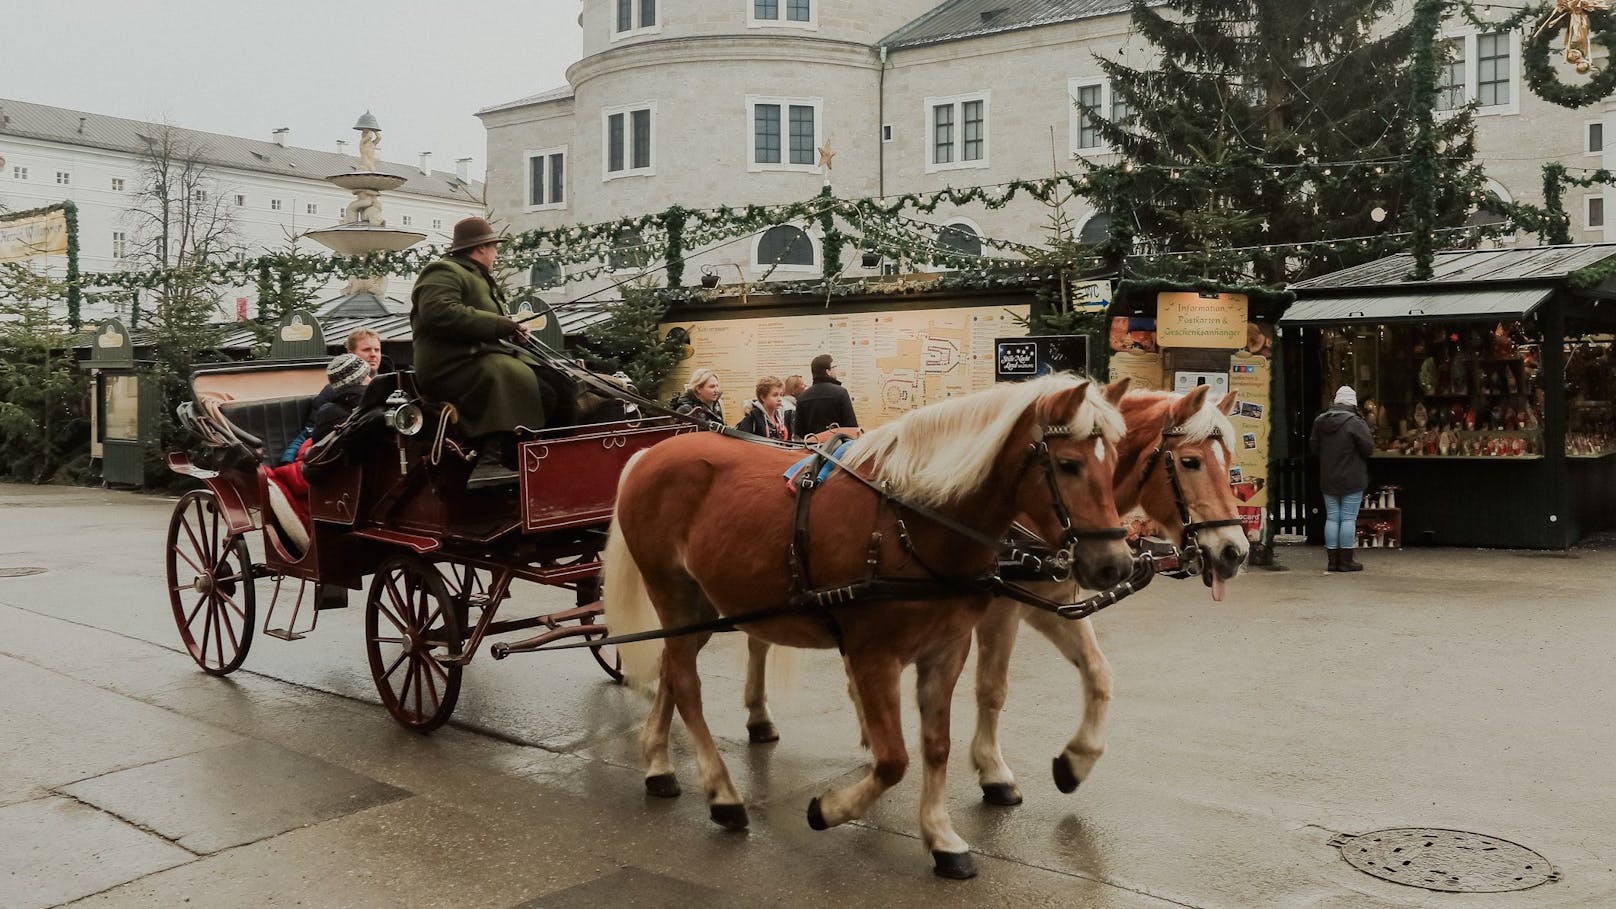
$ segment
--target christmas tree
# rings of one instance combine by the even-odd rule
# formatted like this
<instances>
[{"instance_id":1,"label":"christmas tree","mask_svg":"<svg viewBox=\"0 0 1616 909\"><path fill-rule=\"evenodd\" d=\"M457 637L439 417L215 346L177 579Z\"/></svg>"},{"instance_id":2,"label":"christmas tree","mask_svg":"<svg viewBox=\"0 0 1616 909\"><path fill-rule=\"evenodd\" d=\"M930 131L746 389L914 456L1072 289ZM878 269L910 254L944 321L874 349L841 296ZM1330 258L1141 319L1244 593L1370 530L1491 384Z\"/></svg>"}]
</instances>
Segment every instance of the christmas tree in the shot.
<instances>
[{"instance_id":1,"label":"christmas tree","mask_svg":"<svg viewBox=\"0 0 1616 909\"><path fill-rule=\"evenodd\" d=\"M1112 254L1145 254L1128 262L1129 271L1274 284L1326 272L1408 248L1416 225L1440 246L1462 243L1474 233L1455 229L1487 198L1482 170L1475 162L1472 113L1466 108L1436 118L1431 128L1434 167L1417 167L1418 102L1433 95L1415 84L1416 54L1441 54L1432 41L1418 48L1410 21L1396 17L1393 0L1132 0L1134 30L1149 42L1155 59L1138 68L1100 58L1112 88L1112 109L1084 106L1081 114L1117 154L1103 164L1089 162L1090 199L1112 219ZM1436 206L1422 218L1416 209L1423 187Z\"/></svg>"}]
</instances>

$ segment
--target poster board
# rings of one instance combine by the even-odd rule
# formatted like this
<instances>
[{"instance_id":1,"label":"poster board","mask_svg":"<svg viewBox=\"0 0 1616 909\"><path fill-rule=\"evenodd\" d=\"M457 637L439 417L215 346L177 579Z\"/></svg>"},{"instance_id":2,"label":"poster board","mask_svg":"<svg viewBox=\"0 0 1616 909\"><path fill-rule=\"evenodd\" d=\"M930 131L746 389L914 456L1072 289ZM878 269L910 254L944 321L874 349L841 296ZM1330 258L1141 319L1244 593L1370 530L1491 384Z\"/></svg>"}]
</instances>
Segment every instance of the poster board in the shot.
<instances>
[{"instance_id":1,"label":"poster board","mask_svg":"<svg viewBox=\"0 0 1616 909\"><path fill-rule=\"evenodd\" d=\"M1162 348L1202 348L1232 350L1245 346L1247 340L1248 300L1245 294L1223 293L1165 292L1157 296L1156 342Z\"/></svg>"},{"instance_id":2,"label":"poster board","mask_svg":"<svg viewBox=\"0 0 1616 909\"><path fill-rule=\"evenodd\" d=\"M739 421L743 404L752 398L758 377L801 375L811 382L809 364L819 353L835 356L840 379L849 392L862 428L875 428L925 404L989 388L995 381L995 339L1025 336L1028 304L937 309L737 318L666 322L659 328L665 337L671 332L684 341L683 356L663 390L667 397L681 390L695 369L708 366L718 373L727 420Z\"/></svg>"},{"instance_id":3,"label":"poster board","mask_svg":"<svg viewBox=\"0 0 1616 909\"><path fill-rule=\"evenodd\" d=\"M0 221L0 262L17 262L43 256L64 255L68 252L68 226L66 213L59 208L56 210Z\"/></svg>"},{"instance_id":4,"label":"poster board","mask_svg":"<svg viewBox=\"0 0 1616 909\"><path fill-rule=\"evenodd\" d=\"M1258 539L1261 533L1268 500L1272 364L1269 358L1243 350L1232 359L1230 370L1230 390L1237 397L1230 419L1237 433L1233 443L1235 454L1230 477L1249 538Z\"/></svg>"},{"instance_id":5,"label":"poster board","mask_svg":"<svg viewBox=\"0 0 1616 909\"><path fill-rule=\"evenodd\" d=\"M1048 335L1033 337L1022 335L1012 338L1000 338L995 341L995 381L1022 381L1058 372L1088 373L1090 358L1090 337L1086 335Z\"/></svg>"}]
</instances>

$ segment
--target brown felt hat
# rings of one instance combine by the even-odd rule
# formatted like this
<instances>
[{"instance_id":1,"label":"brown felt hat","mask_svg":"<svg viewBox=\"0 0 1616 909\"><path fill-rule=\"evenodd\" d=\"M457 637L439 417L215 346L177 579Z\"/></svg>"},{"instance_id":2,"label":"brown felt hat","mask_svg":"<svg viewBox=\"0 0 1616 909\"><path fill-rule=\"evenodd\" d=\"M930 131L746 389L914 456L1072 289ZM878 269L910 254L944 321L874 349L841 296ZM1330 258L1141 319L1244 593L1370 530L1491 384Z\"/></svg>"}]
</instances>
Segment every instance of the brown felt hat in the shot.
<instances>
[{"instance_id":1,"label":"brown felt hat","mask_svg":"<svg viewBox=\"0 0 1616 909\"><path fill-rule=\"evenodd\" d=\"M452 244L449 251L452 253L475 248L491 243L501 242L501 238L493 226L487 219L479 217L470 217L456 223L453 232Z\"/></svg>"}]
</instances>

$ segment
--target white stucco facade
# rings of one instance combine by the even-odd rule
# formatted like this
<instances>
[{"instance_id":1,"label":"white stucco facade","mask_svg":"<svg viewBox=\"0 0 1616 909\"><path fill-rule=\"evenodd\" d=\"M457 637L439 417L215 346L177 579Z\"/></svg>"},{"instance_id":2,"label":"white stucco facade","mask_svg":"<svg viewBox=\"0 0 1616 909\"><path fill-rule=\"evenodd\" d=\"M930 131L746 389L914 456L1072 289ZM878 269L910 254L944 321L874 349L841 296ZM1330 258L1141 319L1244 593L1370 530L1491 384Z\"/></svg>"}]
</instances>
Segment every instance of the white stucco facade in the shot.
<instances>
[{"instance_id":1,"label":"white stucco facade","mask_svg":"<svg viewBox=\"0 0 1616 909\"><path fill-rule=\"evenodd\" d=\"M843 0L807 0L807 22L758 22L755 12L773 7L784 20L788 0L655 0L652 19L644 18L646 0L582 0L583 57L569 69L567 87L480 111L488 136L488 195L492 214L516 230L600 222L681 205L689 208L802 201L819 192L827 178L818 167L760 166L758 104L814 110L815 145L829 141L838 151L830 180L838 197L877 196L985 185L1079 170L1074 155L1105 162L1107 152L1081 140L1076 102L1080 91L1107 108L1111 99L1096 56L1148 69L1153 46L1133 32L1125 3L1093 2L1102 14L977 34L882 46L896 30L929 14L958 12L969 0L921 0L876 4ZM1505 200L1541 202L1542 164L1560 160L1573 168L1616 166L1616 103L1571 111L1538 99L1523 83L1520 34L1479 42L1476 28L1455 22L1447 33L1459 55L1463 98L1486 97L1477 117L1479 158ZM976 206L919 217L939 224L963 222L987 236L1036 245L1046 240L1048 210L1042 203L1023 199L994 212ZM1606 190L1568 188L1565 198L1577 243L1608 239ZM701 265L716 266L726 283L767 273L753 243L734 244L690 259L685 281L692 284ZM565 155L563 198L531 196L530 158L539 152ZM574 299L600 289L603 280L557 287L545 295L552 300ZM649 123L648 156L635 162L633 115ZM955 148L938 151L939 116L950 120ZM1066 212L1080 227L1092 211L1078 198ZM1589 150L1590 124L1611 140ZM866 274L850 249L848 274ZM629 29L619 31L620 4L627 4ZM983 8L982 22L1000 13Z\"/></svg>"}]
</instances>

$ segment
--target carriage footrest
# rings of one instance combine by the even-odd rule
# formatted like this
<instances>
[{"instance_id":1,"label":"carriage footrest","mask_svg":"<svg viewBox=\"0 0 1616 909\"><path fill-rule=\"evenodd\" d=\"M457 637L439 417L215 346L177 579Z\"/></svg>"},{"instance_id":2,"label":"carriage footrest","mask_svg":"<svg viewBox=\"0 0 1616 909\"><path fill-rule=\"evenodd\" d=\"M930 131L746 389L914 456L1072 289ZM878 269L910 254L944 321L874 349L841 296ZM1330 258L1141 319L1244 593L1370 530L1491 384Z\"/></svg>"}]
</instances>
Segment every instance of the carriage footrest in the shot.
<instances>
[{"instance_id":1,"label":"carriage footrest","mask_svg":"<svg viewBox=\"0 0 1616 909\"><path fill-rule=\"evenodd\" d=\"M265 628L262 633L267 636L286 641L293 641L300 640L306 637L306 633L294 632L288 628Z\"/></svg>"}]
</instances>

